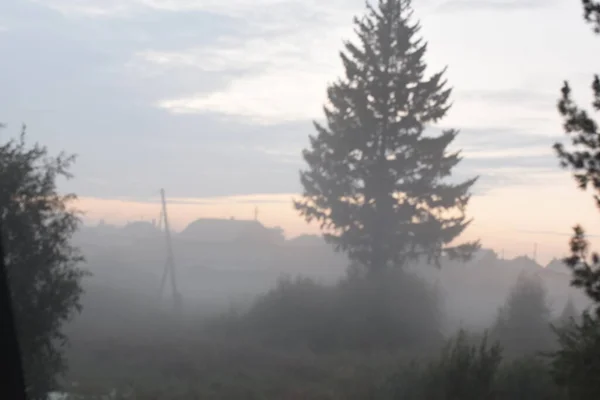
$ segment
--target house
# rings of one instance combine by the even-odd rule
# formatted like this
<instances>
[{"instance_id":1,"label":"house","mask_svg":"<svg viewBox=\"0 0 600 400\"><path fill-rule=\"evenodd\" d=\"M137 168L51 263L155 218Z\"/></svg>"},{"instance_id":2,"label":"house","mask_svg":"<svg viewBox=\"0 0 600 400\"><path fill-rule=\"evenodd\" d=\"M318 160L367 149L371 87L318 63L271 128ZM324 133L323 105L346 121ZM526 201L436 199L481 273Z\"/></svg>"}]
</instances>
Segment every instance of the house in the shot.
<instances>
[{"instance_id":1,"label":"house","mask_svg":"<svg viewBox=\"0 0 600 400\"><path fill-rule=\"evenodd\" d=\"M182 231L178 235L179 238L201 242L233 242L258 243L279 244L285 241L283 231L280 227L270 228L266 227L256 220L217 219L201 218L191 223Z\"/></svg>"}]
</instances>

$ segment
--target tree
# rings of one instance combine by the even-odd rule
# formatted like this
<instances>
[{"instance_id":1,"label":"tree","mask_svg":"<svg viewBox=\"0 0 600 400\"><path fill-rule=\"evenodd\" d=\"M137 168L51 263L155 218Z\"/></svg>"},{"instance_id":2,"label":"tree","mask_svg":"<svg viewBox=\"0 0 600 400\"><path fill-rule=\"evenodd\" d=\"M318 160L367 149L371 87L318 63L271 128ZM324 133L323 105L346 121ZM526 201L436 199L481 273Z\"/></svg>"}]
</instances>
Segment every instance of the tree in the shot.
<instances>
[{"instance_id":1,"label":"tree","mask_svg":"<svg viewBox=\"0 0 600 400\"><path fill-rule=\"evenodd\" d=\"M562 96L558 103L558 111L564 119L564 130L571 138L572 149L566 149L561 142L554 145L562 167L572 169L579 188L585 191L590 185L596 191L595 200L600 208L600 135L597 122L589 116L587 112L575 104L572 98L569 84L565 81L562 90ZM574 229L574 235L570 242L571 256L564 260L573 273L572 285L584 289L587 296L591 298L596 305L596 313L600 317L600 257L595 253L589 254L589 245L586 239L584 229L578 225ZM600 3L590 0L582 0L585 21L593 24L595 33L600 34ZM600 77L595 75L592 85L594 98L592 105L596 111L600 110Z\"/></svg>"},{"instance_id":2,"label":"tree","mask_svg":"<svg viewBox=\"0 0 600 400\"><path fill-rule=\"evenodd\" d=\"M596 253L590 254L589 245L582 227L578 225L574 228L574 235L570 242L571 255L563 260L573 273L572 285L583 289L593 303L592 312L584 311L579 321L572 321L566 326L555 329L558 338L559 350L552 357L552 372L555 382L564 387L573 398L597 398L600 394L600 385L597 378L600 368L600 256ZM558 111L564 119L564 130L571 138L572 149L567 149L560 143L556 143L554 147L563 167L572 169L579 188L585 191L590 185L595 191L596 204L600 208L600 135L597 122L584 110L575 104L571 96L571 89L568 82L564 82L561 99L558 103ZM585 20L593 25L594 32L600 35L600 4L592 0L582 0ZM596 74L592 83L593 98L592 106L595 111L600 110L600 77Z\"/></svg>"},{"instance_id":3,"label":"tree","mask_svg":"<svg viewBox=\"0 0 600 400\"><path fill-rule=\"evenodd\" d=\"M566 326L572 322L578 320L578 313L576 308L570 295L559 317L557 322L559 326Z\"/></svg>"},{"instance_id":4,"label":"tree","mask_svg":"<svg viewBox=\"0 0 600 400\"><path fill-rule=\"evenodd\" d=\"M600 398L600 381L597 377L600 373L600 323L591 313L583 312L580 322L571 321L567 326L555 328L558 340L559 350L552 355L551 364L551 374L556 384L567 389L570 398L577 399L585 399Z\"/></svg>"},{"instance_id":5,"label":"tree","mask_svg":"<svg viewBox=\"0 0 600 400\"><path fill-rule=\"evenodd\" d=\"M18 337L23 361L28 397L32 399L45 399L48 391L55 389L57 383L56 378L66 367L62 350L67 341L61 330L62 324L80 310L81 280L86 273L76 265L83 260L77 249L70 245L69 241L79 224L78 212L71 209L70 205L75 198L72 194L62 195L57 192L56 181L59 177L71 177L67 170L75 158L61 154L56 157L48 157L47 149L37 144L29 148L25 144L25 127L19 140L11 140L0 146L0 216L8 279L14 306Z\"/></svg>"},{"instance_id":6,"label":"tree","mask_svg":"<svg viewBox=\"0 0 600 400\"><path fill-rule=\"evenodd\" d=\"M508 352L518 355L543 350L547 350L551 343L550 312L547 302L547 293L539 276L532 276L521 274L509 294L503 307L499 310L499 314L492 333L503 345Z\"/></svg>"},{"instance_id":7,"label":"tree","mask_svg":"<svg viewBox=\"0 0 600 400\"><path fill-rule=\"evenodd\" d=\"M450 107L449 99L451 92L443 78L445 69L426 78L424 56L427 46L417 35L421 27L410 22L412 13L409 0L379 0L377 8L368 3L365 18L354 20L360 45L347 42L341 56L346 76L328 87L328 103L324 108L326 124L314 123L317 133L310 136L310 147L302 152L308 168L299 174L304 189L302 199L294 202L295 207L308 222L317 221L325 232L326 240L372 273L425 256L436 263L444 253L456 258L467 258L478 246L478 242L449 246L469 224L464 212L470 197L469 191L477 178L454 184L444 181L461 159L459 152L449 152L448 147L458 134L457 130L445 130L439 136L424 135L425 127L442 119Z\"/></svg>"}]
</instances>

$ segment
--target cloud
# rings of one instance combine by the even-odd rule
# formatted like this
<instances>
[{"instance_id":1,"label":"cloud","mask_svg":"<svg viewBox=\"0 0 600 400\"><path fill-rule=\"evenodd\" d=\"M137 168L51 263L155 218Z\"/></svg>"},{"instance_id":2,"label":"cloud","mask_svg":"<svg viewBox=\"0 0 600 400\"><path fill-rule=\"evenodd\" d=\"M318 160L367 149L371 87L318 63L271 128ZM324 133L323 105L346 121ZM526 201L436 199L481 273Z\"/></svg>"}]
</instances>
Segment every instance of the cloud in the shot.
<instances>
[{"instance_id":1,"label":"cloud","mask_svg":"<svg viewBox=\"0 0 600 400\"><path fill-rule=\"evenodd\" d=\"M465 149L462 154L466 158L473 160L480 159L484 159L488 160L493 159L507 159L522 158L546 156L554 154L553 149L548 146L541 147L528 147L524 148L520 147L505 149L486 150L482 149L474 150Z\"/></svg>"},{"instance_id":2,"label":"cloud","mask_svg":"<svg viewBox=\"0 0 600 400\"><path fill-rule=\"evenodd\" d=\"M553 111L555 105L557 100L557 91L547 91L543 92L530 88L509 88L501 90L469 90L457 92L457 101L476 102L484 102L490 105L511 105L517 107L526 106L529 111L533 108Z\"/></svg>"},{"instance_id":3,"label":"cloud","mask_svg":"<svg viewBox=\"0 0 600 400\"><path fill-rule=\"evenodd\" d=\"M5 57L14 61L1 67L6 97L0 104L12 127L28 121L31 136L57 150L65 149L80 155L74 170L77 178L64 187L81 194L99 197L144 196L165 185L171 194L182 198L270 193L292 193L301 190L297 170L304 167L301 152L313 131L310 119L321 119L327 84L337 78L343 70L338 55L344 39L353 38L351 18L364 11L364 0L255 0L165 0L80 1L72 0L41 0L19 4L20 10L10 22L11 30L0 36L0 43L9 50ZM454 175L457 180L482 175L478 191L502 185L524 184L525 171L548 171L557 168L550 147L556 138L538 125L545 114L526 111L543 107L545 93L514 85L518 89L466 91L457 90L453 112L461 133L455 147L464 149L465 159ZM415 7L431 7L433 2L417 2ZM531 120L531 129L518 118Z\"/></svg>"},{"instance_id":4,"label":"cloud","mask_svg":"<svg viewBox=\"0 0 600 400\"><path fill-rule=\"evenodd\" d=\"M227 39L221 40L212 47L195 48L182 52L143 52L136 55L138 61L146 64L148 68L165 68L166 70L184 67L195 68L197 73L216 72L227 74L236 73L227 85L220 90L208 93L198 93L188 96L164 99L156 103L159 107L174 113L217 113L244 118L251 123L270 124L296 120L308 120L318 117L325 99L325 91L328 80L335 77L327 72L338 68L330 61L339 49L341 41L336 33L329 33L330 37L335 39L318 43L314 38L303 33L296 33L281 37L273 38L261 37L243 41Z\"/></svg>"},{"instance_id":5,"label":"cloud","mask_svg":"<svg viewBox=\"0 0 600 400\"><path fill-rule=\"evenodd\" d=\"M67 17L91 17L93 18L120 17L128 15L131 10L130 6L126 1L114 0L104 0L100 1L86 0L28 0L34 3L47 7L58 12Z\"/></svg>"},{"instance_id":6,"label":"cloud","mask_svg":"<svg viewBox=\"0 0 600 400\"><path fill-rule=\"evenodd\" d=\"M444 124L454 125L458 128L467 128L471 130L482 129L492 129L510 131L517 130L520 135L527 134L537 134L541 131L546 132L545 136L559 136L561 129L561 121L556 109L558 94L554 92L539 90L534 87L517 88L465 90L458 88L453 92L453 105Z\"/></svg>"},{"instance_id":7,"label":"cloud","mask_svg":"<svg viewBox=\"0 0 600 400\"><path fill-rule=\"evenodd\" d=\"M481 168L492 167L514 167L523 168L523 172L531 167L540 166L556 170L558 165L552 145L559 140L559 136L537 131L530 133L514 128L485 128L470 128L460 129L456 140L449 146L452 151L460 150L463 160L458 167L472 171L476 174L483 174ZM438 134L439 129L430 129L432 135Z\"/></svg>"},{"instance_id":8,"label":"cloud","mask_svg":"<svg viewBox=\"0 0 600 400\"><path fill-rule=\"evenodd\" d=\"M528 186L543 185L553 180L548 177L565 173L560 170L552 145L557 141L556 136L537 132L528 134L519 129L497 128L468 128L461 129L455 143L451 145L454 150L460 150L463 159L457 167L452 179L457 181L467 179L474 176L480 177L476 187L476 193L481 194L486 193L494 188L506 186Z\"/></svg>"},{"instance_id":9,"label":"cloud","mask_svg":"<svg viewBox=\"0 0 600 400\"><path fill-rule=\"evenodd\" d=\"M318 116L324 100L323 80L310 74L289 73L275 70L256 76L234 80L226 89L217 92L170 100L165 100L158 103L160 107L177 114L182 113L218 113L243 118L250 123L270 125L290 121L310 120Z\"/></svg>"},{"instance_id":10,"label":"cloud","mask_svg":"<svg viewBox=\"0 0 600 400\"><path fill-rule=\"evenodd\" d=\"M555 0L449 0L442 3L437 7L436 11L440 13L460 12L471 11L509 11L526 10L544 8L551 6L555 4Z\"/></svg>"},{"instance_id":11,"label":"cloud","mask_svg":"<svg viewBox=\"0 0 600 400\"><path fill-rule=\"evenodd\" d=\"M254 20L255 26L264 29L266 24L271 26L285 27L289 21L305 19L337 18L336 11L344 14L344 10L357 5L362 7L365 3L354 0L331 0L327 2L317 0L167 0L29 0L55 10L65 15L84 17L134 17L149 11L157 11L175 13L182 13L199 11L213 13L237 18Z\"/></svg>"},{"instance_id":12,"label":"cloud","mask_svg":"<svg viewBox=\"0 0 600 400\"><path fill-rule=\"evenodd\" d=\"M64 10L71 9L76 13L82 3L92 8L104 7L103 15L108 15L116 7L129 10L130 21L146 18L150 10L162 17L153 26L164 24L163 18L177 18L190 13L207 13L218 18L228 18L238 22L237 28L221 34L215 42L185 47L182 43L193 43L182 34L169 45L158 46L156 37L147 37L143 44L148 48L136 52L126 65L132 74L149 78L160 77L183 81L202 80L197 76L209 74L214 78L221 73L220 81L228 84L208 91L204 84L173 85L172 90L164 90L162 97L154 102L156 106L177 115L196 113L201 114L216 113L243 119L250 123L270 125L286 121L320 118L327 84L341 74L341 63L337 56L344 40L353 36L351 18L364 12L364 3L358 0L346 1L338 0L326 2L315 0L233 0L229 1L209 0L126 0L119 2L60 0L50 0L50 6ZM436 2L427 1L416 5L426 10L436 6ZM515 6L516 2L496 1L495 6ZM490 3L483 1L471 1L481 6ZM171 49L174 42L179 43L176 50ZM488 98L487 102L494 100L489 92ZM190 39L199 35L189 34ZM151 26L145 25L144 32ZM197 27L206 24L198 22Z\"/></svg>"},{"instance_id":13,"label":"cloud","mask_svg":"<svg viewBox=\"0 0 600 400\"><path fill-rule=\"evenodd\" d=\"M161 98L153 102L159 107L177 114L186 113L219 113L246 119L250 122L270 123L315 117L319 114L327 81L336 78L332 73L339 64L336 55L342 44L342 39L350 34L352 17L364 9L362 0L343 1L293 0L107 0L34 0L36 5L47 7L73 20L83 19L97 30L97 34L119 37L118 48L128 43L133 53L125 63L125 71L133 80L154 79L164 87ZM212 87L209 94L201 74L229 85L221 88ZM152 89L147 85L140 90L147 92ZM210 37L215 43L207 43L205 37ZM176 83L168 85L167 78ZM103 25L96 24L98 18ZM176 82L187 81L187 85Z\"/></svg>"},{"instance_id":14,"label":"cloud","mask_svg":"<svg viewBox=\"0 0 600 400\"><path fill-rule=\"evenodd\" d=\"M287 164L294 165L298 167L302 166L302 159L301 152L300 148L288 149L280 147L276 147L256 146L253 150L257 151L282 163Z\"/></svg>"},{"instance_id":15,"label":"cloud","mask_svg":"<svg viewBox=\"0 0 600 400\"><path fill-rule=\"evenodd\" d=\"M342 38L350 36L351 27L350 19L337 26L320 25L312 22L306 26L301 25L295 30L281 32L275 36L266 35L245 40L223 40L214 46L188 50L184 52L140 55L146 62L162 65L195 65L199 71L244 71L240 76L233 78L227 86L218 91L164 99L156 104L161 108L177 114L186 113L217 113L245 118L249 123L272 124L297 120L308 120L321 117L327 84L335 79L342 71L337 55L342 46Z\"/></svg>"}]
</instances>

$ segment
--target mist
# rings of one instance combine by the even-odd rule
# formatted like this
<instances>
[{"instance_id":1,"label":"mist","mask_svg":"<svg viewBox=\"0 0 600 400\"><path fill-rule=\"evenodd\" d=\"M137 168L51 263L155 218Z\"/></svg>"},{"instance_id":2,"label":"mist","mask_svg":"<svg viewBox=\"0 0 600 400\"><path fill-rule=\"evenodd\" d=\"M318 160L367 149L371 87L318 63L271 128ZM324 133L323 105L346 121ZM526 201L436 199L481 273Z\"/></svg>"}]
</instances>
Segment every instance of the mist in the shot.
<instances>
[{"instance_id":1,"label":"mist","mask_svg":"<svg viewBox=\"0 0 600 400\"><path fill-rule=\"evenodd\" d=\"M599 53L591 51L600 31L600 4L588 1L512 1L306 0L38 1L22 0L0 5L0 39L7 61L0 72L5 94L0 101L0 234L13 307L27 395L33 400L48 400L49 394L70 400L235 399L569 400L600 397L600 298L597 209L600 183L598 124L577 104L591 101L570 88L588 87ZM600 79L592 84L593 98L600 99Z\"/></svg>"},{"instance_id":2,"label":"mist","mask_svg":"<svg viewBox=\"0 0 600 400\"><path fill-rule=\"evenodd\" d=\"M591 304L583 293L570 285L571 275L567 267L558 259L543 267L527 256L504 260L492 250L480 249L468 263L442 260L439 267L425 262L410 264L403 273L413 278L387 279L388 287L341 289L352 283L353 267L345 255L336 251L319 236L307 235L285 240L280 228L266 227L257 220L199 219L180 232L171 232L177 288L182 298L182 310L176 311L170 284L165 284L161 293L161 279L166 267L167 245L165 230L155 222L140 221L118 226L103 224L82 227L73 239L86 256L86 268L93 274L84 280L83 312L64 328L69 337L70 382L94 386L93 382L117 382L120 373L130 385L145 385L150 376L168 371L185 380L172 369L179 363L193 370L196 361L211 369L221 356L204 354L215 350L231 361L241 357L251 370L266 360L279 363L282 356L292 365L316 359L340 362L340 355L352 348L382 354L375 363L388 369L396 361L390 355L412 343L401 359L434 357L445 342L462 330L475 336L494 331L499 315L517 282L525 276L542 284L549 313L547 320L537 327L524 327L537 337L524 348L519 347L517 355L522 357L553 348L553 341L544 343L543 337L551 334L550 323L557 323L570 299L578 313ZM423 332L438 330L439 335L426 340L395 339L386 347L386 339L377 334L391 328L374 329L355 341L348 339L353 333L347 331L323 340L322 326L342 315L361 315L360 303L378 302L382 293L400 317L399 326L424 324ZM509 349L515 346L509 339L492 336ZM341 305L332 300L336 290L344 293ZM217 368L216 375L232 373ZM525 318L531 319L539 311L535 310ZM423 298L423 292L431 293L431 298ZM326 308L330 314L319 316ZM432 318L440 321L432 327ZM523 335L516 342L526 342ZM338 347L347 338L348 343Z\"/></svg>"}]
</instances>

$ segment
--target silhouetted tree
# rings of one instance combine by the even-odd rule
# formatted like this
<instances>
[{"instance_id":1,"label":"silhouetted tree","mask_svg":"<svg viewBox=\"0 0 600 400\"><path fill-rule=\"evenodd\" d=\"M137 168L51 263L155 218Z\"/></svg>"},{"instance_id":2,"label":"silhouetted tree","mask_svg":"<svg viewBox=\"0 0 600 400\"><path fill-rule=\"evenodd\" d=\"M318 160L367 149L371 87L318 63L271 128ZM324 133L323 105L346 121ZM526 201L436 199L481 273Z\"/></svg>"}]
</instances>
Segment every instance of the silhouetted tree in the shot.
<instances>
[{"instance_id":1,"label":"silhouetted tree","mask_svg":"<svg viewBox=\"0 0 600 400\"><path fill-rule=\"evenodd\" d=\"M450 107L449 99L451 92L443 78L445 69L426 78L424 56L427 46L418 36L419 23L411 23L410 0L379 0L377 7L367 4L367 13L363 19L354 18L360 45L347 42L341 56L346 75L328 88L328 104L324 107L326 126L315 122L317 134L310 137L311 146L302 153L309 169L301 172L301 182L304 188L303 199L295 202L295 206L307 221L317 220L326 233L324 238L338 249L347 252L350 258L363 264L371 273L392 266L402 266L409 260L424 256L437 262L444 251L452 257L466 258L479 246L477 242L449 247L468 224L464 212L470 196L469 191L477 178L454 184L445 181L460 160L459 152L450 153L447 149L458 133L455 129L443 131L438 137L424 135L425 127L442 119Z\"/></svg>"},{"instance_id":2,"label":"silhouetted tree","mask_svg":"<svg viewBox=\"0 0 600 400\"><path fill-rule=\"evenodd\" d=\"M556 143L554 146L563 167L572 169L579 188L586 190L590 184L597 193L594 197L600 208L600 143L600 135L597 122L584 110L575 104L572 98L569 84L565 81L562 90L562 96L558 103L558 109L564 120L564 129L571 138L572 148L567 150L562 143ZM574 235L570 242L571 256L565 259L565 263L573 270L573 276L572 285L585 289L586 294L600 307L600 257L595 253L589 255L588 245L583 228L579 225L574 228ZM600 3L589 0L582 0L585 20L592 24L595 32L600 34ZM594 99L592 103L594 110L600 110L600 77L595 75L592 85ZM597 312L600 316L600 308L597 308Z\"/></svg>"},{"instance_id":3,"label":"silhouetted tree","mask_svg":"<svg viewBox=\"0 0 600 400\"><path fill-rule=\"evenodd\" d=\"M532 276L521 274L509 294L503 307L499 310L499 314L492 333L495 339L499 340L507 351L517 355L543 350L548 350L552 339L552 332L550 328L550 311L548 306L546 289L538 276Z\"/></svg>"},{"instance_id":4,"label":"silhouetted tree","mask_svg":"<svg viewBox=\"0 0 600 400\"><path fill-rule=\"evenodd\" d=\"M62 324L80 310L81 280L85 273L76 266L82 259L76 248L70 246L69 241L79 222L77 213L69 208L71 201L75 199L75 195L62 195L57 192L55 180L59 177L69 177L68 169L74 158L61 154L54 158L47 157L47 149L36 144L30 148L26 147L24 129L19 140L11 140L0 146L0 216L3 230L1 234L5 249L5 259L17 326L19 343L22 351L28 398L33 399L46 399L46 393L55 388L57 375L65 370L65 364L62 349L66 342L66 338L61 331Z\"/></svg>"},{"instance_id":5,"label":"silhouetted tree","mask_svg":"<svg viewBox=\"0 0 600 400\"><path fill-rule=\"evenodd\" d=\"M597 319L591 313L584 312L580 322L573 321L566 326L555 328L558 340L559 350L553 354L551 362L551 372L556 384L567 389L569 398L576 399L585 399L600 398L600 381L598 377L600 373L600 325Z\"/></svg>"},{"instance_id":6,"label":"silhouetted tree","mask_svg":"<svg viewBox=\"0 0 600 400\"><path fill-rule=\"evenodd\" d=\"M592 312L584 311L580 321L573 321L567 325L556 329L560 350L554 354L552 361L552 372L556 383L564 387L572 398L600 398L600 385L597 378L600 371L600 256L596 253L589 254L589 246L582 227L578 225L574 229L574 235L570 242L571 255L565 259L565 263L570 267L573 273L572 285L583 289L588 297L593 301ZM579 188L586 190L590 184L596 193L594 197L600 208L600 135L597 122L584 110L575 104L571 96L570 86L565 82L562 89L562 96L557 107L564 120L564 129L571 138L572 148L567 150L560 142L554 145L563 167L572 169ZM585 21L592 24L595 33L600 35L600 3L590 0L582 0ZM600 110L600 78L596 74L592 83L593 99L592 106L595 111Z\"/></svg>"},{"instance_id":7,"label":"silhouetted tree","mask_svg":"<svg viewBox=\"0 0 600 400\"><path fill-rule=\"evenodd\" d=\"M582 0L583 5L584 9L584 17L586 21L592 24L596 33L600 33L600 3L592 0Z\"/></svg>"},{"instance_id":8,"label":"silhouetted tree","mask_svg":"<svg viewBox=\"0 0 600 400\"><path fill-rule=\"evenodd\" d=\"M571 297L569 297L557 321L559 326L564 326L568 325L572 321L577 321L579 316Z\"/></svg>"}]
</instances>

